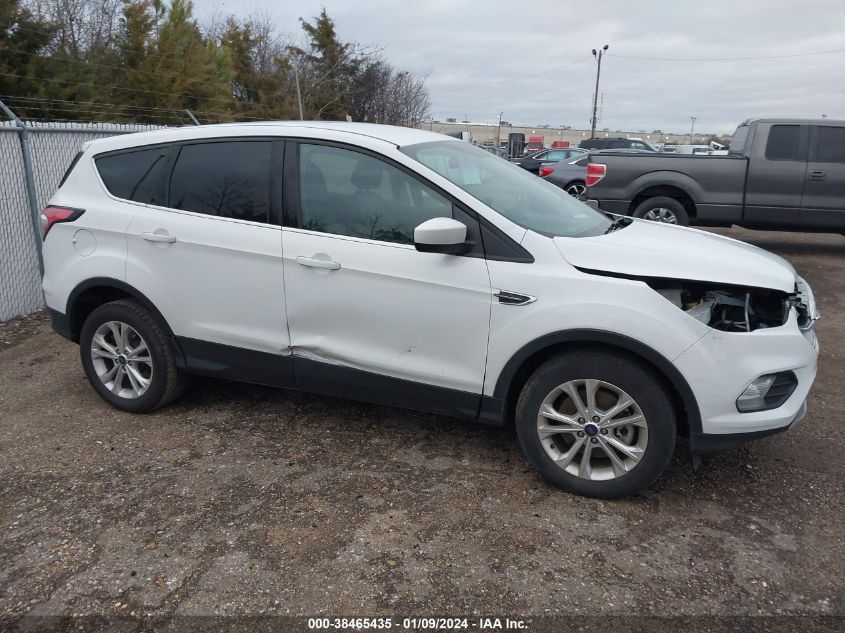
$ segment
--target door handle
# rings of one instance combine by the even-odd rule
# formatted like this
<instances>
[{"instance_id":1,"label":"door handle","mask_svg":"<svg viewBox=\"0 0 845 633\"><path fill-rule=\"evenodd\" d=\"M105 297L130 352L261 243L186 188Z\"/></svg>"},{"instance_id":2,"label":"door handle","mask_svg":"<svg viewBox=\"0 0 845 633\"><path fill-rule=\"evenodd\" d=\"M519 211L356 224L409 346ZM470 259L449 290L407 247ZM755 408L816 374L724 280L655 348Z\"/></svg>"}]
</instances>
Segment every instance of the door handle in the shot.
<instances>
[{"instance_id":1,"label":"door handle","mask_svg":"<svg viewBox=\"0 0 845 633\"><path fill-rule=\"evenodd\" d=\"M319 259L310 257L298 256L296 260L298 264L308 267L329 270L337 270L341 268L341 264L331 260Z\"/></svg>"},{"instance_id":2,"label":"door handle","mask_svg":"<svg viewBox=\"0 0 845 633\"><path fill-rule=\"evenodd\" d=\"M819 181L824 180L826 176L826 171L816 170L809 173L809 179Z\"/></svg>"},{"instance_id":3,"label":"door handle","mask_svg":"<svg viewBox=\"0 0 845 633\"><path fill-rule=\"evenodd\" d=\"M164 234L148 232L141 233L143 239L150 242L165 243L174 243L178 240L176 237L168 234Z\"/></svg>"}]
</instances>

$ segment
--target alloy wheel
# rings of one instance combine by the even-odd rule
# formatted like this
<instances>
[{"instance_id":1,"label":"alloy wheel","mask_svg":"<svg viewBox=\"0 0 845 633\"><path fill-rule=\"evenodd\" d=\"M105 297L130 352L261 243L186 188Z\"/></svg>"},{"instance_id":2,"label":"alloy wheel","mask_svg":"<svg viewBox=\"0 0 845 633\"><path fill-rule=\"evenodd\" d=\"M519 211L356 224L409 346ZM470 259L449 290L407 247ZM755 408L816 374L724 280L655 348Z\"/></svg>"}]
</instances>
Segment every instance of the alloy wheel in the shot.
<instances>
[{"instance_id":1,"label":"alloy wheel","mask_svg":"<svg viewBox=\"0 0 845 633\"><path fill-rule=\"evenodd\" d=\"M108 321L99 326L92 337L91 346L91 356L94 369L98 377L108 390L118 397L131 399L140 397L148 390L152 381L153 366L149 348L143 337L131 325L118 321Z\"/></svg>"},{"instance_id":2,"label":"alloy wheel","mask_svg":"<svg viewBox=\"0 0 845 633\"><path fill-rule=\"evenodd\" d=\"M662 207L651 209L643 215L643 219L672 224L678 224L678 219L675 213L670 209Z\"/></svg>"},{"instance_id":3,"label":"alloy wheel","mask_svg":"<svg viewBox=\"0 0 845 633\"><path fill-rule=\"evenodd\" d=\"M566 382L553 389L542 402L537 419L537 433L545 452L559 468L579 478L598 481L615 479L628 473L640 463L648 444L648 429L643 412L634 399L622 389L610 383L595 379L580 379Z\"/></svg>"},{"instance_id":4,"label":"alloy wheel","mask_svg":"<svg viewBox=\"0 0 845 633\"><path fill-rule=\"evenodd\" d=\"M583 199L586 194L586 185L577 183L568 185L564 190L571 195L579 199Z\"/></svg>"}]
</instances>

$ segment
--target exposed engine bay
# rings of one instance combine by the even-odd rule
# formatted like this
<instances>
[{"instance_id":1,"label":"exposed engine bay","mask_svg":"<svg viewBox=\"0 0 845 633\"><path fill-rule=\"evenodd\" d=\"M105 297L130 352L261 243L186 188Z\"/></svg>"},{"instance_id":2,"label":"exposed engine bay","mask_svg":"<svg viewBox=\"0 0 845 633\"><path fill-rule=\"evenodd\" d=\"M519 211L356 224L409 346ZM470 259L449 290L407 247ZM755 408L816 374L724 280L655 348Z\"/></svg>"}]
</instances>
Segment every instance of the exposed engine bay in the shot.
<instances>
[{"instance_id":1,"label":"exposed engine bay","mask_svg":"<svg viewBox=\"0 0 845 633\"><path fill-rule=\"evenodd\" d=\"M792 307L796 308L799 326L804 330L809 329L816 317L814 301L802 279L796 285L795 293L789 295L780 291L755 288L748 288L701 282L651 279L646 282L657 292L689 315L712 328L732 332L750 332L755 330L782 326L786 323Z\"/></svg>"}]
</instances>

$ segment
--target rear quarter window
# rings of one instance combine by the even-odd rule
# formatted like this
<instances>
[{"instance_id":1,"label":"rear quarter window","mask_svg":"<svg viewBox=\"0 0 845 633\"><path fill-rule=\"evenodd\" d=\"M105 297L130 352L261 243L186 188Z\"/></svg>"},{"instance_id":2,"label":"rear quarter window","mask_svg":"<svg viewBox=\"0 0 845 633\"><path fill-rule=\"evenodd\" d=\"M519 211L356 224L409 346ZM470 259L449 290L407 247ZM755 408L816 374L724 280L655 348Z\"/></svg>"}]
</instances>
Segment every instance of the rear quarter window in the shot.
<instances>
[{"instance_id":1,"label":"rear quarter window","mask_svg":"<svg viewBox=\"0 0 845 633\"><path fill-rule=\"evenodd\" d=\"M109 192L116 197L148 204L163 204L163 177L169 151L169 147L157 147L123 152L102 156L95 159L96 167L104 184Z\"/></svg>"}]
</instances>

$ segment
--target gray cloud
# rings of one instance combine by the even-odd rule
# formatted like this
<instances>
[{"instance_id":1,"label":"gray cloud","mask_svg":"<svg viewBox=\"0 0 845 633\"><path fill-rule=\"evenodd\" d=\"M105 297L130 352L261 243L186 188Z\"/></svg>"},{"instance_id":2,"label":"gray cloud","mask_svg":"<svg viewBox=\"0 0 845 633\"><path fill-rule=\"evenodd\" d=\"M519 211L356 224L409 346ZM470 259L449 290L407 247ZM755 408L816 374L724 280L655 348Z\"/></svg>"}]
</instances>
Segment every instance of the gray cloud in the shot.
<instances>
[{"instance_id":1,"label":"gray cloud","mask_svg":"<svg viewBox=\"0 0 845 633\"><path fill-rule=\"evenodd\" d=\"M655 0L586 2L537 0L529 3L506 0L403 2L396 0L371 0L361 2L334 0L246 5L195 0L198 16L208 16L215 10L243 14L258 8L274 16L279 30L299 39L297 18L315 16L324 4L343 39L382 46L386 57L395 65L420 73L431 72L428 82L436 118L469 116L472 121L494 121L501 110L512 123L589 126L596 65L589 50L610 43L609 55L603 60L600 92L605 96L600 127L629 130L687 131L691 115L697 116L696 129L703 132L730 132L741 120L754 116L780 116L845 118L845 52L799 57L734 61L664 61L632 58L723 58L781 56L845 48L845 4L838 0L811 0L800 4L790 0L709 0L705 2L674 2ZM563 66L567 67L532 77L526 76Z\"/></svg>"}]
</instances>

